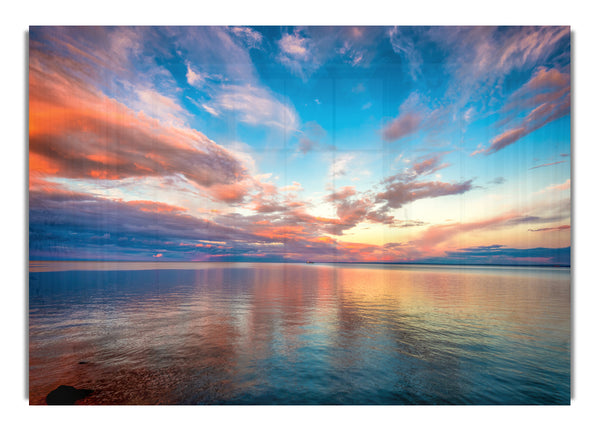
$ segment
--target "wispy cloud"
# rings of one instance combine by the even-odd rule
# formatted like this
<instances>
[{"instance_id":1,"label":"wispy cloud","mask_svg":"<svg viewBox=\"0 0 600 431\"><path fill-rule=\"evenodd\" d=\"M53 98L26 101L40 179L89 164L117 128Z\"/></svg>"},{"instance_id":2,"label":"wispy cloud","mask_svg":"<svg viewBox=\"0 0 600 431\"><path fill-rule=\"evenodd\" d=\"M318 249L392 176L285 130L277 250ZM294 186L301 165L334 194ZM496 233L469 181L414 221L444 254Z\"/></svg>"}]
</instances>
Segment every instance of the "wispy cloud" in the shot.
<instances>
[{"instance_id":1,"label":"wispy cloud","mask_svg":"<svg viewBox=\"0 0 600 431\"><path fill-rule=\"evenodd\" d=\"M570 113L570 78L568 73L542 67L535 71L532 77L519 89L512 94L505 108L511 111L503 121L514 122L512 126L493 138L489 146L475 151L470 155L482 154L489 155L501 150L512 144L549 123ZM520 117L523 107L532 108L524 118Z\"/></svg>"},{"instance_id":2,"label":"wispy cloud","mask_svg":"<svg viewBox=\"0 0 600 431\"><path fill-rule=\"evenodd\" d=\"M443 156L447 153L443 153L433 154L421 158L412 164L411 168L399 173L386 178L381 182L384 186L384 191L376 194L375 198L377 202L384 203L383 211L386 212L392 209L400 208L406 204L420 199L431 198L449 195L462 194L473 189L472 180L453 183L449 183L437 181L423 181L418 178L429 175L449 166L449 164L443 162Z\"/></svg>"},{"instance_id":3,"label":"wispy cloud","mask_svg":"<svg viewBox=\"0 0 600 431\"><path fill-rule=\"evenodd\" d=\"M303 79L307 79L320 66L320 62L315 54L314 49L314 44L311 38L302 35L300 32L297 31L291 34L284 33L278 43L280 51L278 60L292 72Z\"/></svg>"},{"instance_id":4,"label":"wispy cloud","mask_svg":"<svg viewBox=\"0 0 600 431\"><path fill-rule=\"evenodd\" d=\"M546 232L555 231L570 230L571 226L569 225L560 225L562 226L550 227L546 228L528 229L528 231L535 232Z\"/></svg>"},{"instance_id":5,"label":"wispy cloud","mask_svg":"<svg viewBox=\"0 0 600 431\"><path fill-rule=\"evenodd\" d=\"M232 27L230 30L235 36L239 38L250 48L259 48L263 41L263 37L261 33L256 30L252 29L248 27Z\"/></svg>"},{"instance_id":6,"label":"wispy cloud","mask_svg":"<svg viewBox=\"0 0 600 431\"><path fill-rule=\"evenodd\" d=\"M542 194L550 192L560 192L570 190L571 186L571 181L572 180L568 179L566 181L560 184L552 184L548 186L537 192L535 193L538 194Z\"/></svg>"},{"instance_id":7,"label":"wispy cloud","mask_svg":"<svg viewBox=\"0 0 600 431\"><path fill-rule=\"evenodd\" d=\"M321 125L314 121L310 121L302 125L302 130L300 131L300 135L298 139L298 144L297 148L300 153L304 155L312 151L330 151L335 150L335 146L325 143L325 140L327 133Z\"/></svg>"},{"instance_id":8,"label":"wispy cloud","mask_svg":"<svg viewBox=\"0 0 600 431\"><path fill-rule=\"evenodd\" d=\"M445 50L445 68L454 77L453 84L448 90L450 95L456 96L460 107L468 101L472 102L481 99L489 99L498 92L499 86L511 71L542 63L554 53L561 50L569 41L569 27L488 27L434 27L423 31L421 37L426 43L432 41Z\"/></svg>"},{"instance_id":9,"label":"wispy cloud","mask_svg":"<svg viewBox=\"0 0 600 431\"><path fill-rule=\"evenodd\" d=\"M228 112L235 114L238 120L251 125L260 125L279 128L290 131L296 131L299 125L298 115L292 106L280 100L273 94L264 88L248 85L223 85L210 101L203 105L212 115Z\"/></svg>"},{"instance_id":10,"label":"wispy cloud","mask_svg":"<svg viewBox=\"0 0 600 431\"><path fill-rule=\"evenodd\" d=\"M558 162L553 162L540 165L532 166L534 167L529 168L529 170L536 169L540 168L554 165L558 164L565 163L565 161L556 161Z\"/></svg>"},{"instance_id":11,"label":"wispy cloud","mask_svg":"<svg viewBox=\"0 0 600 431\"><path fill-rule=\"evenodd\" d=\"M348 171L348 166L350 162L354 160L354 155L350 154L343 154L343 155L336 157L334 161L331 164L329 170L329 175L335 178L347 175Z\"/></svg>"},{"instance_id":12,"label":"wispy cloud","mask_svg":"<svg viewBox=\"0 0 600 431\"><path fill-rule=\"evenodd\" d=\"M400 27L393 27L388 32L389 41L395 53L401 56L408 66L408 71L415 82L421 73L421 68L423 60L417 48L416 47L412 37L408 34L410 30Z\"/></svg>"}]
</instances>

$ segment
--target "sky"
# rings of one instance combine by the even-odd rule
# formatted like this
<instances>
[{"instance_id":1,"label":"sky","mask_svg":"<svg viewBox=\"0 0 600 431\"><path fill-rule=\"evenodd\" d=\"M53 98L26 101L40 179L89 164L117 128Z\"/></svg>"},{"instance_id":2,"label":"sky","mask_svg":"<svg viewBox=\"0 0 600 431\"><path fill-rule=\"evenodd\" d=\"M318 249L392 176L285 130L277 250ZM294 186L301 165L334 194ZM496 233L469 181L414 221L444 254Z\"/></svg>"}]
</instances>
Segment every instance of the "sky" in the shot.
<instances>
[{"instance_id":1,"label":"sky","mask_svg":"<svg viewBox=\"0 0 600 431\"><path fill-rule=\"evenodd\" d=\"M570 264L571 228L571 88L570 27L31 27L29 35L29 258L33 260L408 262L462 264Z\"/></svg>"}]
</instances>

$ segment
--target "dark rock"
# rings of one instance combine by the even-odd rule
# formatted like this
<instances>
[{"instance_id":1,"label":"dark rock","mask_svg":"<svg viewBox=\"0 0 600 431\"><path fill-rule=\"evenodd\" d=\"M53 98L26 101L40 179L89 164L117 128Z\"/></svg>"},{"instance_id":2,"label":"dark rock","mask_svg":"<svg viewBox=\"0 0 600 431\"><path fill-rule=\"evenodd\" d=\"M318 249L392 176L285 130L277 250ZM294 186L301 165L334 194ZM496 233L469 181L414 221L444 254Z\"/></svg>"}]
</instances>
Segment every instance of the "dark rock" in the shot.
<instances>
[{"instance_id":1,"label":"dark rock","mask_svg":"<svg viewBox=\"0 0 600 431\"><path fill-rule=\"evenodd\" d=\"M88 362L86 361L81 361L77 364L88 364Z\"/></svg>"},{"instance_id":2,"label":"dark rock","mask_svg":"<svg viewBox=\"0 0 600 431\"><path fill-rule=\"evenodd\" d=\"M61 385L59 387L49 393L46 398L46 403L49 405L73 405L78 400L84 398L93 392L93 390L85 389L77 389L71 386Z\"/></svg>"}]
</instances>

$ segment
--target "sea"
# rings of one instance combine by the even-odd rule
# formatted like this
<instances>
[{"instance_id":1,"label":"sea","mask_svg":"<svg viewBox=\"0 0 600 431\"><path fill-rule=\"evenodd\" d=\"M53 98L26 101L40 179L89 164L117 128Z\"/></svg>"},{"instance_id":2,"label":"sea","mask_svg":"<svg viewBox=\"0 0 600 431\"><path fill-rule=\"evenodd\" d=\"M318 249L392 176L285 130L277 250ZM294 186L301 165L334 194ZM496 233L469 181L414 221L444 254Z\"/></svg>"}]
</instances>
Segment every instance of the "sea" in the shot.
<instances>
[{"instance_id":1,"label":"sea","mask_svg":"<svg viewBox=\"0 0 600 431\"><path fill-rule=\"evenodd\" d=\"M94 391L76 404L133 405L175 404L294 405L563 405L571 403L571 272L569 268L537 267L418 265L382 264L83 262L30 262L29 266L28 384L30 404L46 404L46 396L61 384Z\"/></svg>"}]
</instances>

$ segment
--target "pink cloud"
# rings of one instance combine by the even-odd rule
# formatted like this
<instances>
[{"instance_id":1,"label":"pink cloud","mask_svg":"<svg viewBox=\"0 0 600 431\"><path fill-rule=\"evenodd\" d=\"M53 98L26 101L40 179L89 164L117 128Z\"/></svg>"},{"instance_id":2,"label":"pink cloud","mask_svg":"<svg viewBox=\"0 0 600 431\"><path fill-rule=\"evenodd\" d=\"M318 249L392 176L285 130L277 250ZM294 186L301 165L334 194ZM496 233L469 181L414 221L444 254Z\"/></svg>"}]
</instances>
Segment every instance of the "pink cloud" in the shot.
<instances>
[{"instance_id":1,"label":"pink cloud","mask_svg":"<svg viewBox=\"0 0 600 431\"><path fill-rule=\"evenodd\" d=\"M441 163L442 157L447 153L446 152L442 153L438 153L419 162L413 164L412 169L416 175L425 175L433 173L449 166L449 163Z\"/></svg>"},{"instance_id":2,"label":"pink cloud","mask_svg":"<svg viewBox=\"0 0 600 431\"><path fill-rule=\"evenodd\" d=\"M386 190L376 195L377 201L386 203L386 207L391 208L399 208L408 203L421 199L451 195L462 194L472 189L472 180L468 180L460 183L448 183L436 181L426 182L408 182L398 181L392 182L386 185Z\"/></svg>"},{"instance_id":3,"label":"pink cloud","mask_svg":"<svg viewBox=\"0 0 600 431\"><path fill-rule=\"evenodd\" d=\"M540 165L537 165L533 167L529 168L529 170L536 169L540 168L554 165L558 164L565 163L565 161L556 161L558 162L553 162Z\"/></svg>"},{"instance_id":4,"label":"pink cloud","mask_svg":"<svg viewBox=\"0 0 600 431\"><path fill-rule=\"evenodd\" d=\"M423 119L421 114L417 112L407 112L398 116L384 127L383 134L384 139L388 141L396 141L412 134L418 131Z\"/></svg>"},{"instance_id":5,"label":"pink cloud","mask_svg":"<svg viewBox=\"0 0 600 431\"><path fill-rule=\"evenodd\" d=\"M563 88L570 86L570 76L566 73L562 73L556 69L549 69L545 67L540 67L528 82L524 86L522 91L526 92L544 90L548 89Z\"/></svg>"},{"instance_id":6,"label":"pink cloud","mask_svg":"<svg viewBox=\"0 0 600 431\"><path fill-rule=\"evenodd\" d=\"M251 184L246 182L236 182L238 183L224 184L214 184L208 189L210 193L216 200L221 201L228 203L234 203L241 202L249 192L251 189Z\"/></svg>"},{"instance_id":7,"label":"pink cloud","mask_svg":"<svg viewBox=\"0 0 600 431\"><path fill-rule=\"evenodd\" d=\"M328 202L332 202L344 200L356 194L356 190L354 186L345 186L336 191L335 191L328 195L324 199Z\"/></svg>"},{"instance_id":8,"label":"pink cloud","mask_svg":"<svg viewBox=\"0 0 600 431\"><path fill-rule=\"evenodd\" d=\"M515 213L507 213L502 215L469 223L454 223L442 225L435 225L430 227L417 239L411 241L411 245L427 253L434 252L442 252L439 246L445 243L453 238L457 235L477 230L497 228L502 226L519 215Z\"/></svg>"},{"instance_id":9,"label":"pink cloud","mask_svg":"<svg viewBox=\"0 0 600 431\"><path fill-rule=\"evenodd\" d=\"M489 155L501 150L512 144L549 123L566 115L570 114L570 75L566 72L561 72L555 69L548 69L543 67L536 70L528 82L512 94L509 101L502 111L513 111L498 123L502 125L517 121L514 125L493 138L489 146L477 149L471 155L481 154ZM522 108L532 108L524 118L520 118Z\"/></svg>"}]
</instances>

